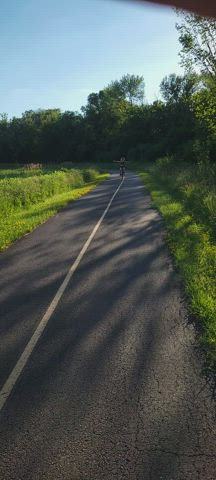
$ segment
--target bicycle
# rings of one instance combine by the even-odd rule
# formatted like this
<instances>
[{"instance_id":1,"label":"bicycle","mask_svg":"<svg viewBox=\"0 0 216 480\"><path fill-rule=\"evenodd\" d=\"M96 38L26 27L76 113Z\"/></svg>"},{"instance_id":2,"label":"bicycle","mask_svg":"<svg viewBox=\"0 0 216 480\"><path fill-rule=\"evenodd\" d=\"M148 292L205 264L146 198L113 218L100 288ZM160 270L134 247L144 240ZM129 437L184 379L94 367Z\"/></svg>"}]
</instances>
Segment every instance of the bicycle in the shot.
<instances>
[{"instance_id":1,"label":"bicycle","mask_svg":"<svg viewBox=\"0 0 216 480\"><path fill-rule=\"evenodd\" d=\"M120 176L122 180L123 180L123 179L125 176L125 166L121 165L120 168Z\"/></svg>"},{"instance_id":2,"label":"bicycle","mask_svg":"<svg viewBox=\"0 0 216 480\"><path fill-rule=\"evenodd\" d=\"M118 163L119 165L119 172L121 180L123 180L125 176L125 165L126 161L125 157L121 157L121 159L117 161L115 160L114 159L114 163Z\"/></svg>"}]
</instances>

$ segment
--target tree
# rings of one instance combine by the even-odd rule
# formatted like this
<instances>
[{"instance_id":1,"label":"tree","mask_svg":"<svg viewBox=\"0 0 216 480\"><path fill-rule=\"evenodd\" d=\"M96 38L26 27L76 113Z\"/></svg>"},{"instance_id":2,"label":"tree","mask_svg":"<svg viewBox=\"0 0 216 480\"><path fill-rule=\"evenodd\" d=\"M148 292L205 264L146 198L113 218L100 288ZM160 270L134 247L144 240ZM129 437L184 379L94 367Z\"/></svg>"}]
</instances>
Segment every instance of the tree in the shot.
<instances>
[{"instance_id":1,"label":"tree","mask_svg":"<svg viewBox=\"0 0 216 480\"><path fill-rule=\"evenodd\" d=\"M160 85L160 89L162 96L166 102L172 102L176 103L180 101L188 101L197 89L199 77L195 74L187 74L183 76L179 76L173 73L168 76L164 77Z\"/></svg>"},{"instance_id":2,"label":"tree","mask_svg":"<svg viewBox=\"0 0 216 480\"><path fill-rule=\"evenodd\" d=\"M193 110L196 117L198 121L198 125L197 125L199 133L199 137L204 141L208 141L213 144L215 150L216 142L216 95L212 95L211 91L207 89L203 89L203 90L199 92L193 96Z\"/></svg>"},{"instance_id":3,"label":"tree","mask_svg":"<svg viewBox=\"0 0 216 480\"><path fill-rule=\"evenodd\" d=\"M181 61L182 65L191 70L196 65L202 73L206 74L216 79L216 19L204 18L198 15L181 12L177 14L183 19L180 24L176 23L176 27L179 33L179 40L182 46L182 49L180 53Z\"/></svg>"},{"instance_id":4,"label":"tree","mask_svg":"<svg viewBox=\"0 0 216 480\"><path fill-rule=\"evenodd\" d=\"M123 126L128 114L128 109L131 108L131 104L124 98L124 94L118 89L116 84L114 82L98 93L93 93L88 96L87 106L82 108L85 124L88 131L89 157L115 157L118 155L117 151L120 147L120 143L121 133Z\"/></svg>"},{"instance_id":5,"label":"tree","mask_svg":"<svg viewBox=\"0 0 216 480\"><path fill-rule=\"evenodd\" d=\"M121 100L127 100L131 105L143 103L144 97L144 91L145 87L144 80L143 76L130 75L125 75L118 81L111 82L107 89L114 98Z\"/></svg>"}]
</instances>

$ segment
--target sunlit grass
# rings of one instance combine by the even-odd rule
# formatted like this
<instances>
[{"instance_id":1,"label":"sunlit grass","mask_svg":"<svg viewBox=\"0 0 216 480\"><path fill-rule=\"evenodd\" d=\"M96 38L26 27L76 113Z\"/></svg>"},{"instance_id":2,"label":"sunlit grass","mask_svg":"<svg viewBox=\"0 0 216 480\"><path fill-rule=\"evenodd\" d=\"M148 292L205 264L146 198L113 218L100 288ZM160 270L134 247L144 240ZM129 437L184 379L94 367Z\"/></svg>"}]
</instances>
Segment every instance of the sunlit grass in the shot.
<instances>
[{"instance_id":1,"label":"sunlit grass","mask_svg":"<svg viewBox=\"0 0 216 480\"><path fill-rule=\"evenodd\" d=\"M207 353L207 357L210 365L215 365L216 359L216 244L214 238L214 219L215 211L209 210L205 217L204 212L200 212L200 207L206 194L206 189L201 195L201 188L199 191L199 201L196 203L194 194L193 201L188 202L188 189L184 188L184 181L180 179L171 172L161 177L161 168L157 170L157 165L150 169L140 168L139 173L147 188L150 191L153 203L160 212L164 218L167 231L167 241L183 280L185 289L188 299L188 303L191 313L195 315L199 323L201 334L200 340ZM191 191L198 190L198 185L190 179L191 184L190 187ZM181 175L179 166L179 171L183 180L183 171Z\"/></svg>"},{"instance_id":2,"label":"sunlit grass","mask_svg":"<svg viewBox=\"0 0 216 480\"><path fill-rule=\"evenodd\" d=\"M20 184L15 183L19 197L17 200L14 190L11 186L12 195L8 195L7 201L0 208L0 251L4 250L12 244L16 240L20 238L25 234L32 231L35 227L44 222L49 218L56 214L59 210L65 206L70 202L75 200L86 194L96 187L98 183L106 179L109 175L105 174L100 174L96 174L93 182L86 182L82 181L83 185L75 187L66 185L67 190L59 194L59 185L55 185L55 181L51 183L51 189L48 188L46 192L41 192L35 186L32 177L29 186L35 187L34 195L29 195L26 187L22 190L22 183ZM57 193L52 194L56 187ZM24 205L23 207L20 198L23 200ZM88 179L87 171L85 174L87 179ZM60 184L63 190L64 185ZM42 198L47 195L49 198ZM10 190L8 188L7 194ZM41 201L38 200L42 197Z\"/></svg>"}]
</instances>

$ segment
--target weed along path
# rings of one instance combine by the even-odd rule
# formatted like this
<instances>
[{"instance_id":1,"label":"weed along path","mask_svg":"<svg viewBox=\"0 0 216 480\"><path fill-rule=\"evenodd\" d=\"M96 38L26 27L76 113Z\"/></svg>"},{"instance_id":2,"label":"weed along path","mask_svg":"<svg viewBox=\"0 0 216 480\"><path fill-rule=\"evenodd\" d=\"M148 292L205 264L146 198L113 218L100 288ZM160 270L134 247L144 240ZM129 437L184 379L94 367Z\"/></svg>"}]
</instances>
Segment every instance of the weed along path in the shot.
<instances>
[{"instance_id":1,"label":"weed along path","mask_svg":"<svg viewBox=\"0 0 216 480\"><path fill-rule=\"evenodd\" d=\"M0 478L6 480L110 480L114 479L145 480L216 480L216 426L215 405L210 389L202 372L202 363L196 345L194 329L187 321L187 312L182 299L179 279L173 268L165 243L163 225L138 177L129 172L120 189L118 175L113 175L89 194L66 208L0 255L0 306L1 310L0 377L1 400L0 425ZM45 317L44 328L39 327Z\"/></svg>"}]
</instances>

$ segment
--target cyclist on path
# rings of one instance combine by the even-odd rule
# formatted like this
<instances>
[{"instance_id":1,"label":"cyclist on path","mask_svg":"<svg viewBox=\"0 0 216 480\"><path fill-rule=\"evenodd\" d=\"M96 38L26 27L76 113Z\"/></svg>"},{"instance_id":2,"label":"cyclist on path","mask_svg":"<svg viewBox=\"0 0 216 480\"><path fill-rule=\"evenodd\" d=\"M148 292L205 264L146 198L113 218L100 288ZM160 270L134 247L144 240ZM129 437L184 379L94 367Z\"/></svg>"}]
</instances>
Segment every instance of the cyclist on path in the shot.
<instances>
[{"instance_id":1,"label":"cyclist on path","mask_svg":"<svg viewBox=\"0 0 216 480\"><path fill-rule=\"evenodd\" d=\"M121 179L122 178L125 176L126 160L125 156L123 156L119 159L121 160L116 161L116 163L119 163L120 171L119 169L120 175Z\"/></svg>"}]
</instances>

